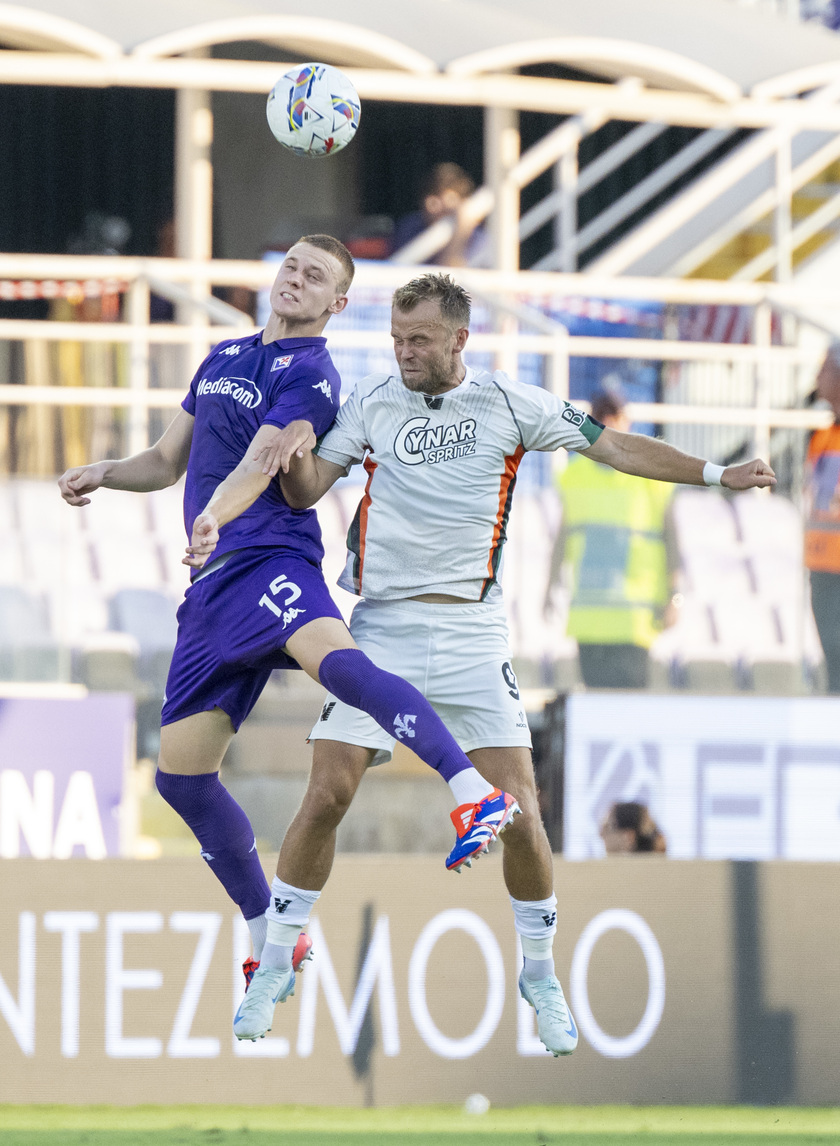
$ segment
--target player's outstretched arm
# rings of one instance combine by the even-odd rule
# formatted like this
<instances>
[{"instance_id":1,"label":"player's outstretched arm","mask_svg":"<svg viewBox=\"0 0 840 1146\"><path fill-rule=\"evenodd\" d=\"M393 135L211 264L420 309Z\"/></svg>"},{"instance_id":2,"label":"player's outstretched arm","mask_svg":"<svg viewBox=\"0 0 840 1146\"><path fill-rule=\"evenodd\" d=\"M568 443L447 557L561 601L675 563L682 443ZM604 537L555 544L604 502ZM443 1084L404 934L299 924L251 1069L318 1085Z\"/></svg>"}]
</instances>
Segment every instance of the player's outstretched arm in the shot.
<instances>
[{"instance_id":1,"label":"player's outstretched arm","mask_svg":"<svg viewBox=\"0 0 840 1146\"><path fill-rule=\"evenodd\" d=\"M69 505L84 506L90 503L89 494L100 488L105 488L144 492L165 488L175 483L186 470L192 438L194 418L185 411L181 410L159 440L152 447L128 458L119 460L106 460L86 466L71 468L58 479L61 495Z\"/></svg>"},{"instance_id":2,"label":"player's outstretched arm","mask_svg":"<svg viewBox=\"0 0 840 1146\"><path fill-rule=\"evenodd\" d=\"M704 478L705 460L687 454L660 440L642 435L623 432L606 427L595 442L585 451L587 456L625 473L668 482L703 486L708 484ZM762 460L756 459L737 466L726 467L720 475L720 484L735 491L773 486L777 483L772 468Z\"/></svg>"}]
</instances>

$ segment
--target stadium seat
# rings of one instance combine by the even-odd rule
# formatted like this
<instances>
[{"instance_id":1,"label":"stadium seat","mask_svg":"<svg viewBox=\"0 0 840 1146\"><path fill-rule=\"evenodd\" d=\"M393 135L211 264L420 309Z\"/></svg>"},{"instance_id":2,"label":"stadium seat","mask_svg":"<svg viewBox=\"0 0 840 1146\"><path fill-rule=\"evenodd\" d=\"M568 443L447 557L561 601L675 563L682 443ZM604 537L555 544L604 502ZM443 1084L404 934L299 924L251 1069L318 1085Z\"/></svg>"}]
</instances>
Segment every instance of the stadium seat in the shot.
<instances>
[{"instance_id":1,"label":"stadium seat","mask_svg":"<svg viewBox=\"0 0 840 1146\"><path fill-rule=\"evenodd\" d=\"M61 666L60 648L49 630L46 606L42 598L32 595L19 586L0 586L0 679L10 681L49 681L59 679Z\"/></svg>"},{"instance_id":2,"label":"stadium seat","mask_svg":"<svg viewBox=\"0 0 840 1146\"><path fill-rule=\"evenodd\" d=\"M150 530L150 508L145 494L120 490L100 489L91 497L90 504L82 508L81 513L84 526L92 537L99 538L115 535L130 534L136 536L147 534Z\"/></svg>"},{"instance_id":3,"label":"stadium seat","mask_svg":"<svg viewBox=\"0 0 840 1146\"><path fill-rule=\"evenodd\" d=\"M801 559L803 544L803 533L801 515L791 501L779 495L754 492L739 493L731 501L738 527L740 539L745 549L751 553L777 553Z\"/></svg>"},{"instance_id":4,"label":"stadium seat","mask_svg":"<svg viewBox=\"0 0 840 1146\"><path fill-rule=\"evenodd\" d=\"M164 581L164 573L159 546L153 535L147 530L137 534L124 532L93 536L90 545L96 576L106 592L125 587L148 589L160 589Z\"/></svg>"},{"instance_id":5,"label":"stadium seat","mask_svg":"<svg viewBox=\"0 0 840 1146\"><path fill-rule=\"evenodd\" d=\"M17 479L9 483L9 490L16 508L17 527L23 535L37 534L53 538L78 535L84 528L84 512L87 507L80 508L69 506L62 499L55 481L39 479Z\"/></svg>"},{"instance_id":6,"label":"stadium seat","mask_svg":"<svg viewBox=\"0 0 840 1146\"><path fill-rule=\"evenodd\" d=\"M162 694L177 634L176 607L172 599L164 593L146 588L125 588L114 594L109 603L109 627L112 631L131 636L137 647L137 671L141 679L147 682L156 693Z\"/></svg>"}]
</instances>

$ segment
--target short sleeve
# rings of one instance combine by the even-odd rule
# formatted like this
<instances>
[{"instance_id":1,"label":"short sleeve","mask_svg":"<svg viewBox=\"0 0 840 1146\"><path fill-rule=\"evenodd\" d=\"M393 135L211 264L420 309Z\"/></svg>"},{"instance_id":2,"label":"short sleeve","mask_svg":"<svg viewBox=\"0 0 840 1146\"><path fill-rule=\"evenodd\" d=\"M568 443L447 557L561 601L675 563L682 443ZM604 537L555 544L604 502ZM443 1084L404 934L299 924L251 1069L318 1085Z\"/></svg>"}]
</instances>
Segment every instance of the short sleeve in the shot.
<instances>
[{"instance_id":1,"label":"short sleeve","mask_svg":"<svg viewBox=\"0 0 840 1146\"><path fill-rule=\"evenodd\" d=\"M543 451L554 451L561 447L574 451L587 450L598 438L605 427L572 404L538 387L515 382L501 375L499 379L520 432L523 446L528 450Z\"/></svg>"},{"instance_id":2,"label":"short sleeve","mask_svg":"<svg viewBox=\"0 0 840 1146\"><path fill-rule=\"evenodd\" d=\"M347 471L353 465L361 462L370 447L367 439L358 385L348 399L341 407L332 426L317 446L316 453L326 460L343 467Z\"/></svg>"},{"instance_id":3,"label":"short sleeve","mask_svg":"<svg viewBox=\"0 0 840 1146\"><path fill-rule=\"evenodd\" d=\"M316 437L323 435L333 423L338 405L338 384L325 377L319 369L304 368L298 375L287 380L261 422L281 428L296 420L305 420L312 424Z\"/></svg>"},{"instance_id":4,"label":"short sleeve","mask_svg":"<svg viewBox=\"0 0 840 1146\"><path fill-rule=\"evenodd\" d=\"M187 393L180 406L189 414L194 417L196 416L196 387L199 381L204 375L207 365L215 355L220 346L228 345L228 343L221 343L212 349L199 366L192 379Z\"/></svg>"}]
</instances>

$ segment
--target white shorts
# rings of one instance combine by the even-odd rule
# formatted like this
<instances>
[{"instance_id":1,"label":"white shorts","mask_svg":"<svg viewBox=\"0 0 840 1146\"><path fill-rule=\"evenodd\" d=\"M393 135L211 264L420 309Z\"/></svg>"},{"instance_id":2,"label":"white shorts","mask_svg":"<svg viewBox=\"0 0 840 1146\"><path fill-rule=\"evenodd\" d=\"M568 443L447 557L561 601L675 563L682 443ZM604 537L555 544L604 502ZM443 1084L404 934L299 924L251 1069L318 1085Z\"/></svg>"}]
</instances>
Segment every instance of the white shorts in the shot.
<instances>
[{"instance_id":1,"label":"white shorts","mask_svg":"<svg viewBox=\"0 0 840 1146\"><path fill-rule=\"evenodd\" d=\"M426 697L464 752L485 747L531 746L530 732L510 659L507 624L502 603L433 604L409 600L389 601L362 600L354 607L349 628L357 644L376 665L409 681ZM374 765L390 760L395 740L367 714L328 695L309 740L325 739L377 749Z\"/></svg>"}]
</instances>

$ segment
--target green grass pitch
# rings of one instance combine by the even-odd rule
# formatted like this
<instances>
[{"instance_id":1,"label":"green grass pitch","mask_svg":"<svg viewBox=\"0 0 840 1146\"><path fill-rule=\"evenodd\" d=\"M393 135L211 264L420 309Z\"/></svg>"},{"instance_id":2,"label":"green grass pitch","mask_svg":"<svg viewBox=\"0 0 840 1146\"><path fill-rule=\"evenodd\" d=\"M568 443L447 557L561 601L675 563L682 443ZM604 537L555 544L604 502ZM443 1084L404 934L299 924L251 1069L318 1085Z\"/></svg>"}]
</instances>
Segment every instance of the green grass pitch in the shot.
<instances>
[{"instance_id":1,"label":"green grass pitch","mask_svg":"<svg viewBox=\"0 0 840 1146\"><path fill-rule=\"evenodd\" d=\"M836 1146L840 1139L840 1109L713 1107L529 1107L492 1109L483 1115L470 1115L455 1107L409 1107L368 1110L320 1107L77 1107L0 1105L0 1146L480 1146L621 1146L624 1142L647 1146L769 1146Z\"/></svg>"}]
</instances>

